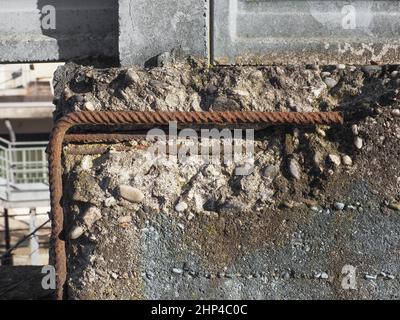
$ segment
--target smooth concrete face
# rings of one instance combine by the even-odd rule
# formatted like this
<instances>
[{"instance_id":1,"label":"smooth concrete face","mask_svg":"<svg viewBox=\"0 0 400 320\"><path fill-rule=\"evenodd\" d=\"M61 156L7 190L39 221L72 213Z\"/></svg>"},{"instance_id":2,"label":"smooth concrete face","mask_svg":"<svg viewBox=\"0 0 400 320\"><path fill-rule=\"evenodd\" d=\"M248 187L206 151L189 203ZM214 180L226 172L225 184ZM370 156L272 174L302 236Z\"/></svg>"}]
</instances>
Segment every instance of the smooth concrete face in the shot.
<instances>
[{"instance_id":1,"label":"smooth concrete face","mask_svg":"<svg viewBox=\"0 0 400 320\"><path fill-rule=\"evenodd\" d=\"M212 4L212 19L213 23L212 38L212 57L214 62L224 64L236 63L241 64L269 64L273 62L291 63L298 62L312 63L316 62L327 63L368 63L372 61L399 62L399 42L397 38L400 33L399 17L400 13L400 3L396 1L297 1L235 0L221 0Z\"/></svg>"},{"instance_id":2,"label":"smooth concrete face","mask_svg":"<svg viewBox=\"0 0 400 320\"><path fill-rule=\"evenodd\" d=\"M120 24L120 36L119 45L121 65L143 65L159 54L179 48L186 54L203 57L207 57L207 45L208 31L207 24L208 0L119 0Z\"/></svg>"}]
</instances>

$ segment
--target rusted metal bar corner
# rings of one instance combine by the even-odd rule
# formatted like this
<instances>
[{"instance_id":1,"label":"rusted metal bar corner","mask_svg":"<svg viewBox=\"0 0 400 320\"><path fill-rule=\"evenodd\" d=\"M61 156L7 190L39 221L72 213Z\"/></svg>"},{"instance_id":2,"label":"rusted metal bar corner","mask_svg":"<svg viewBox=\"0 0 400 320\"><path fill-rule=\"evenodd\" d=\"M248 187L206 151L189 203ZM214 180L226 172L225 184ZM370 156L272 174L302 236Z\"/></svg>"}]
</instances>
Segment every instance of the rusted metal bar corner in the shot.
<instances>
[{"instance_id":1,"label":"rusted metal bar corner","mask_svg":"<svg viewBox=\"0 0 400 320\"><path fill-rule=\"evenodd\" d=\"M220 125L245 124L259 124L282 125L286 124L299 125L321 124L319 125L343 124L344 120L342 114L338 112L312 112L308 113L286 112L164 112L127 112L117 111L113 112L77 112L69 114L58 121L52 131L48 148L49 174L51 201L52 232L51 237L54 248L56 275L56 299L64 299L64 287L67 275L65 244L59 237L63 229L64 216L61 201L63 193L62 178L62 166L61 162L63 142L67 132L70 128L81 125L103 125L107 126L120 125L166 125L170 122L175 121L181 124L193 125L212 124ZM120 138L118 134L109 136L108 141L118 142ZM80 135L75 135L76 140L85 142L85 138ZM104 133L99 138L99 142L105 139ZM89 142L97 142L92 136ZM75 139L71 136L67 141L71 142Z\"/></svg>"}]
</instances>

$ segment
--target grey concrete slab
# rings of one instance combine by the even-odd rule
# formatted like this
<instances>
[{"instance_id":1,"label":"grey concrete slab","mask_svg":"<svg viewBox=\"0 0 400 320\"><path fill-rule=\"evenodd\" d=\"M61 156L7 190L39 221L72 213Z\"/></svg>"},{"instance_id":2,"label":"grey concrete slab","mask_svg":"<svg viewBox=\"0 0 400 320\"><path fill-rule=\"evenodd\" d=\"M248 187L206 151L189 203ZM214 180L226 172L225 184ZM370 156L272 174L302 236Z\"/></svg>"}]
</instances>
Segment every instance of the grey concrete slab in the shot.
<instances>
[{"instance_id":1,"label":"grey concrete slab","mask_svg":"<svg viewBox=\"0 0 400 320\"><path fill-rule=\"evenodd\" d=\"M207 57L207 32L207 17L208 7L207 0L119 0L120 20L120 32L119 47L121 64L126 66L136 64L142 65L161 53L170 51L178 48L182 49L185 53L197 56Z\"/></svg>"},{"instance_id":2,"label":"grey concrete slab","mask_svg":"<svg viewBox=\"0 0 400 320\"><path fill-rule=\"evenodd\" d=\"M400 3L396 1L312 1L299 0L293 1L241 0L221 0L213 2L212 9L212 59L215 63L224 64L260 64L301 62L340 63L368 63L372 60L377 62L382 61L389 63L399 62L400 7Z\"/></svg>"},{"instance_id":3,"label":"grey concrete slab","mask_svg":"<svg viewBox=\"0 0 400 320\"><path fill-rule=\"evenodd\" d=\"M62 61L78 58L93 57L118 57L118 2L111 0L72 0L68 1L58 0L2 0L0 10L0 62Z\"/></svg>"},{"instance_id":4,"label":"grey concrete slab","mask_svg":"<svg viewBox=\"0 0 400 320\"><path fill-rule=\"evenodd\" d=\"M120 58L122 65L145 64L164 52L179 48L184 53L207 58L211 52L211 61L221 64L259 64L303 62L338 63L369 63L373 61L389 63L399 63L400 5L398 1L340 1L288 0L283 1L249 0L111 0L64 1L60 0L3 0L0 10L0 62L58 61L74 59L105 57ZM55 9L55 28L46 28L47 6Z\"/></svg>"}]
</instances>

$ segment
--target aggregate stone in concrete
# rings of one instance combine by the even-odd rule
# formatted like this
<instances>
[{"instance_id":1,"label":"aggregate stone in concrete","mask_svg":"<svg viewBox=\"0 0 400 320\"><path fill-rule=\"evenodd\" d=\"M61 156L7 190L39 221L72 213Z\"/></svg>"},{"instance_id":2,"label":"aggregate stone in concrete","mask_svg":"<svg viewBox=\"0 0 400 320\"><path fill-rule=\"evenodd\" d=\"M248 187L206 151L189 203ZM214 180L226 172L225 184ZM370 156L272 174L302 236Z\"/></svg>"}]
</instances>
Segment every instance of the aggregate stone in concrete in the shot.
<instances>
[{"instance_id":1,"label":"aggregate stone in concrete","mask_svg":"<svg viewBox=\"0 0 400 320\"><path fill-rule=\"evenodd\" d=\"M65 235L82 225L82 218L89 207L97 207L102 217L67 241L68 269L68 297L72 299L175 299L179 298L226 299L398 299L400 290L400 264L398 250L400 242L400 191L399 160L400 118L392 113L399 108L399 65L382 65L379 72L367 72L361 67L287 65L283 66L207 67L205 62L189 58L182 61L155 68L118 68L104 69L68 64L58 70L56 87L57 117L72 111L84 110L85 101L91 101L97 110L162 110L199 111L233 107L237 110L290 111L295 106L300 111L342 111L346 113L346 123L340 126L272 127L257 130L255 137L254 170L247 176L237 176L235 163L204 163L200 157L185 163L167 162L154 163L155 158L145 152L152 142L113 145L101 155L75 155L91 150L92 145L69 145L64 148L64 185ZM120 185L129 185L141 191L144 197L139 204L120 197ZM322 77L327 73L339 82L334 88L326 88ZM343 286L350 269L355 283L354 289ZM289 167L295 161L299 176ZM340 160L346 156L351 157L351 164ZM362 139L363 144L354 144L354 138Z\"/></svg>"}]
</instances>

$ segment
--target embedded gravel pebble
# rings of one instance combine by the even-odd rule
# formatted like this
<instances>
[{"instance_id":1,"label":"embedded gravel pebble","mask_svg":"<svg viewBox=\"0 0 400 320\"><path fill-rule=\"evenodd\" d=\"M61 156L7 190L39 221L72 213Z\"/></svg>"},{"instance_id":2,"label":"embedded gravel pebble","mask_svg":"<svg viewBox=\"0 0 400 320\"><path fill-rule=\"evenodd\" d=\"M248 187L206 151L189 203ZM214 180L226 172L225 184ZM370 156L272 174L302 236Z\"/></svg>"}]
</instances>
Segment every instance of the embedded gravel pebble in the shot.
<instances>
[{"instance_id":1,"label":"embedded gravel pebble","mask_svg":"<svg viewBox=\"0 0 400 320\"><path fill-rule=\"evenodd\" d=\"M103 154L80 156L69 154L69 150L84 152L91 149L91 145L69 145L64 148L64 189L65 231L74 236L67 240L68 268L68 298L73 299L400 299L400 173L399 156L400 120L395 110L399 109L399 66L288 66L206 68L205 62L189 59L150 69L97 69L69 64L58 70L55 80L58 106L55 116L86 109L103 110L215 110L344 111L347 122L342 126L277 127L259 128L255 136L254 163L245 157L238 163L215 161L205 162L203 157L191 157L184 163L162 159L158 161L147 150L152 142L114 144ZM83 214L93 206L101 213L88 231L81 226ZM121 186L130 186L141 192L140 201L128 201L121 196ZM241 167L252 168L250 175L235 175ZM346 277L355 277L355 288L346 287Z\"/></svg>"}]
</instances>

